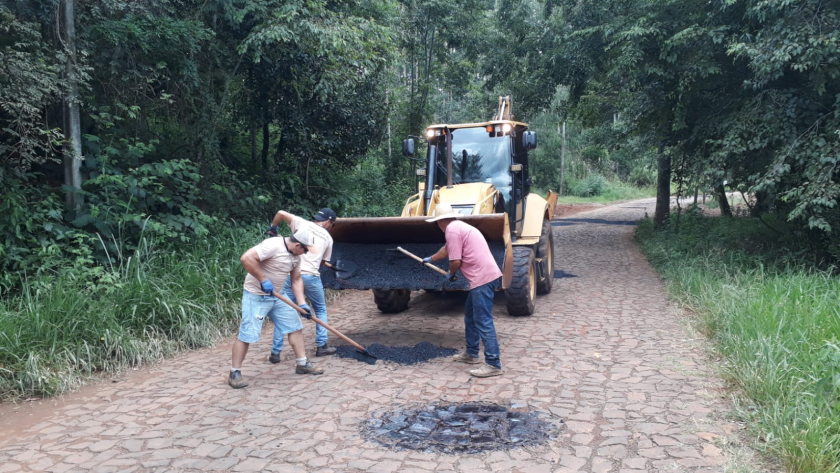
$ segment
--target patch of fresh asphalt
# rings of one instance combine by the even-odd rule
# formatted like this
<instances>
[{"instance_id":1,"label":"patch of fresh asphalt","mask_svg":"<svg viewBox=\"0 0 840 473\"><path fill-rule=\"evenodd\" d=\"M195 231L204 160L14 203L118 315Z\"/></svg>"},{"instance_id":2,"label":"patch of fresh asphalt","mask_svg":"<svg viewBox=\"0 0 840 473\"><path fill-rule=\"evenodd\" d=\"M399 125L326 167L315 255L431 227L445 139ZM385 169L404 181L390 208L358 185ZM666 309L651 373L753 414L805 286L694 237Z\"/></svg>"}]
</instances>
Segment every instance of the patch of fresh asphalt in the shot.
<instances>
[{"instance_id":1,"label":"patch of fresh asphalt","mask_svg":"<svg viewBox=\"0 0 840 473\"><path fill-rule=\"evenodd\" d=\"M406 346L387 346L377 343L365 347L368 353L376 357L378 361L387 362L391 362L406 365L411 365L432 360L432 359L445 357L454 355L459 351L455 349L437 346L427 342L420 342L412 347ZM337 346L336 356L342 358L348 358L359 359L356 354L357 350L353 347L348 345Z\"/></svg>"}]
</instances>

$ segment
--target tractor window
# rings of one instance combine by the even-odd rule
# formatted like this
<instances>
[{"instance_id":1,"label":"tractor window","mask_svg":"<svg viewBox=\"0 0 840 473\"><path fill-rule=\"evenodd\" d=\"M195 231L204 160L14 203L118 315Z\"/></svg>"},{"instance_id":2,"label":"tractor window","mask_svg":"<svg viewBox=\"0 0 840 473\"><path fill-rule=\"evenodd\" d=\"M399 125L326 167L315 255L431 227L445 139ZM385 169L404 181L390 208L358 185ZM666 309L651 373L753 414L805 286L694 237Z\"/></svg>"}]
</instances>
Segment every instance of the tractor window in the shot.
<instances>
[{"instance_id":1,"label":"tractor window","mask_svg":"<svg viewBox=\"0 0 840 473\"><path fill-rule=\"evenodd\" d=\"M490 137L483 127L480 128L468 128L452 130L452 162L453 184L479 182L491 183L505 194L510 189L510 179L509 168L511 164L510 136ZM445 146L438 146L436 165L437 166L435 183L443 188L447 183L446 151ZM438 143L442 145L444 141L441 136Z\"/></svg>"}]
</instances>

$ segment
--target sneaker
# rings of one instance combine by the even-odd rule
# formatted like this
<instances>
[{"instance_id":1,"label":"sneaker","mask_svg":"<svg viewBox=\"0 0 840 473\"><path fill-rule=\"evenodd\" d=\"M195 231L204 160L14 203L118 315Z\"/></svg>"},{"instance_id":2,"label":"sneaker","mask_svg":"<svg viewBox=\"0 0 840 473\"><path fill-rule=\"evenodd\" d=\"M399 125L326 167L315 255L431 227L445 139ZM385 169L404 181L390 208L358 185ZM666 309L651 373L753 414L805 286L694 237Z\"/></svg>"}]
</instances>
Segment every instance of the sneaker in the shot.
<instances>
[{"instance_id":1,"label":"sneaker","mask_svg":"<svg viewBox=\"0 0 840 473\"><path fill-rule=\"evenodd\" d=\"M240 370L232 371L230 373L228 382L231 387L235 389L240 389L245 387L249 385L242 376Z\"/></svg>"},{"instance_id":2,"label":"sneaker","mask_svg":"<svg viewBox=\"0 0 840 473\"><path fill-rule=\"evenodd\" d=\"M323 345L317 346L315 356L319 357L324 356L332 355L336 353L337 349L334 347L330 347L325 344Z\"/></svg>"},{"instance_id":3,"label":"sneaker","mask_svg":"<svg viewBox=\"0 0 840 473\"><path fill-rule=\"evenodd\" d=\"M487 364L485 364L478 369L470 370L470 374L475 377L482 378L497 376L502 374L502 368L497 368Z\"/></svg>"},{"instance_id":4,"label":"sneaker","mask_svg":"<svg viewBox=\"0 0 840 473\"><path fill-rule=\"evenodd\" d=\"M280 362L280 355L281 354L277 353L276 354L272 352L269 357L268 359L271 363L276 364Z\"/></svg>"},{"instance_id":5,"label":"sneaker","mask_svg":"<svg viewBox=\"0 0 840 473\"><path fill-rule=\"evenodd\" d=\"M452 357L452 361L465 363L470 364L477 364L482 362L478 357L471 357L467 352L462 352Z\"/></svg>"},{"instance_id":6,"label":"sneaker","mask_svg":"<svg viewBox=\"0 0 840 473\"><path fill-rule=\"evenodd\" d=\"M307 361L306 365L297 365L295 370L296 374L308 374L319 375L324 373L324 369L315 367L311 362Z\"/></svg>"}]
</instances>

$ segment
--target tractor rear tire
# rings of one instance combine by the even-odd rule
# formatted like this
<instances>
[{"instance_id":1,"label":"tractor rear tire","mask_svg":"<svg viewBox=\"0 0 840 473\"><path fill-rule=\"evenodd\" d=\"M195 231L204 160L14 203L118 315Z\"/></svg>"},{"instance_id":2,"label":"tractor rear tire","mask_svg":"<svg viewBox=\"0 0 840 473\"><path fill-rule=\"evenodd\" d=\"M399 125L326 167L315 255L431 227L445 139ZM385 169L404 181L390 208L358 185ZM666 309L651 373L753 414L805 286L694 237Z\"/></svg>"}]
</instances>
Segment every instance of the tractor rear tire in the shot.
<instances>
[{"instance_id":1,"label":"tractor rear tire","mask_svg":"<svg viewBox=\"0 0 840 473\"><path fill-rule=\"evenodd\" d=\"M398 313L407 310L410 297L410 290L406 289L384 290L373 289L374 299L379 310L384 313Z\"/></svg>"},{"instance_id":2,"label":"tractor rear tire","mask_svg":"<svg viewBox=\"0 0 840 473\"><path fill-rule=\"evenodd\" d=\"M545 276L544 280L537 282L537 294L541 295L550 293L552 289L554 277L554 241L552 227L549 220L544 220L540 239L536 248L537 252L536 257L542 259L541 264L541 273Z\"/></svg>"},{"instance_id":3,"label":"tractor rear tire","mask_svg":"<svg viewBox=\"0 0 840 473\"><path fill-rule=\"evenodd\" d=\"M509 288L505 291L506 297L506 305L509 314L513 316L528 316L532 315L535 309L536 287L536 274L534 250L532 248L523 246L515 246L513 256L513 276Z\"/></svg>"}]
</instances>

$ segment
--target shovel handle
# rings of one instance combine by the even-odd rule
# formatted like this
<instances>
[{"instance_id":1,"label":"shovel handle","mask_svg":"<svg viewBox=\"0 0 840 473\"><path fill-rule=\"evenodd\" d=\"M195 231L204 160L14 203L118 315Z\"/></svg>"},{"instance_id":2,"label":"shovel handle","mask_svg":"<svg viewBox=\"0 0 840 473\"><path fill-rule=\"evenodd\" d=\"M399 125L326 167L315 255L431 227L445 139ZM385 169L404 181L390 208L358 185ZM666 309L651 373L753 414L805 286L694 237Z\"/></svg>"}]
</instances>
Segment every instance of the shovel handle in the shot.
<instances>
[{"instance_id":1,"label":"shovel handle","mask_svg":"<svg viewBox=\"0 0 840 473\"><path fill-rule=\"evenodd\" d=\"M363 352L367 353L366 349L351 339L329 325L321 321L313 315L310 320L322 326L346 342ZM294 303L289 299L275 291L274 290L273 295L296 310L300 314L305 314L306 312L301 307Z\"/></svg>"},{"instance_id":2,"label":"shovel handle","mask_svg":"<svg viewBox=\"0 0 840 473\"><path fill-rule=\"evenodd\" d=\"M400 247L396 249L419 262L423 263L427 267L434 270L443 275L446 276L449 274L447 272L431 264L424 262L423 259L404 249Z\"/></svg>"}]
</instances>

